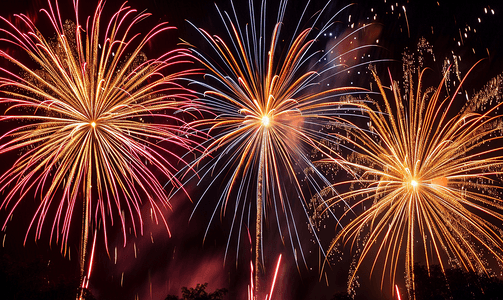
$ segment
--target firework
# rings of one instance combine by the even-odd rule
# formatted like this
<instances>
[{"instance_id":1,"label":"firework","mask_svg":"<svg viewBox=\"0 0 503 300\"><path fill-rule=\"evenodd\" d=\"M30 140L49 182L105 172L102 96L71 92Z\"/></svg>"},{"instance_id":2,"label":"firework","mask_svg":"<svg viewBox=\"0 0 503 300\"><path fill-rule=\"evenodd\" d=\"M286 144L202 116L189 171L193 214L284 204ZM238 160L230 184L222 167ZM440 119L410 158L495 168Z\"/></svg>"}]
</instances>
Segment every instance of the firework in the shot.
<instances>
[{"instance_id":1,"label":"firework","mask_svg":"<svg viewBox=\"0 0 503 300\"><path fill-rule=\"evenodd\" d=\"M348 243L357 248L357 255L349 277L350 288L358 277L357 273L366 259L373 260L371 273L382 266L381 289L386 276L394 283L399 262L404 260L406 279L410 289L414 290L413 266L416 261L424 261L428 267L434 263L439 263L442 269L453 266L477 272L488 272L488 261L483 258L485 253L498 262L502 263L503 245L502 232L496 224L503 220L503 201L499 198L502 187L500 183L503 164L501 142L502 119L497 113L501 104L491 104L501 98L502 76L493 79L484 89L469 100L463 107L457 102L464 79L452 94L442 92L448 72L436 88L424 88L423 83L429 71L417 68L405 74L409 79L415 78L412 74L417 71L417 88L410 79L406 96L402 97L397 83L393 81L389 93L374 72L375 79L384 103L384 110L379 104L360 103L369 118L367 130L348 121L342 127L348 133L337 135L355 150L346 161L338 161L360 175L355 179L337 183L336 188L350 187L349 191L336 196L329 200L332 206L340 202L351 203L351 207L345 211L342 218L353 218L337 235L330 248L334 250L342 243ZM363 211L355 217L354 212Z\"/></svg>"},{"instance_id":2,"label":"firework","mask_svg":"<svg viewBox=\"0 0 503 300\"><path fill-rule=\"evenodd\" d=\"M177 83L180 78L195 72L189 69L165 75L169 68L186 62L186 53L179 49L168 52L156 59L147 59L141 51L155 36L172 28L161 22L144 35L132 33L136 25L149 16L123 4L103 29L102 23L104 2L100 1L94 14L84 23L79 22L78 1L74 1L75 21L62 21L57 3L48 2L49 9L41 11L49 20L55 33L54 38L45 38L26 15L15 15L21 26L17 26L5 19L6 29L0 29L5 36L2 40L17 49L12 55L0 50L0 56L11 63L13 69L4 69L0 81L2 94L0 102L8 108L0 118L3 122L12 121L16 127L1 136L0 153L16 152L21 154L0 178L0 190L6 192L0 207L9 210L8 220L22 200L30 195L40 196L40 202L28 228L25 242L31 229L35 228L35 240L39 239L45 223L51 223L51 239L61 244L61 252L66 254L71 221L75 210L82 208L82 239L81 268L83 273L89 230L101 228L107 245L107 228L118 222L126 241L126 232L132 228L135 235L143 232L143 222L140 208L144 201L149 203L154 221L164 223L169 231L162 212L168 207L168 196L155 176L160 175L178 187L180 183L172 176L177 171L172 162L180 159L174 149L191 150L191 144L185 134L182 120L173 116L174 112L190 107L190 94Z\"/></svg>"},{"instance_id":3,"label":"firework","mask_svg":"<svg viewBox=\"0 0 503 300\"><path fill-rule=\"evenodd\" d=\"M190 49L209 71L206 82L194 82L206 88L202 101L215 118L194 121L191 125L197 128L206 128L214 138L208 143L204 153L193 165L201 165L199 173L202 179L212 177L210 187L226 178L211 218L210 225L218 211L223 216L231 206L232 222L227 244L226 257L233 233L237 235L237 253L243 224L249 226L251 211L255 216L255 272L259 274L264 219L270 207L271 218L275 219L283 243L290 244L296 256L300 253L304 260L301 242L297 233L295 213L290 198L299 198L304 214L308 220L306 196L302 186L303 181L310 182L317 192L318 186L330 183L312 165L309 151L314 149L321 155L332 155L331 149L324 143L331 137L322 131L324 125L336 120L337 116L345 112L344 103L334 100L338 96L363 89L342 87L338 88L327 87L329 81L322 80L357 67L344 65L338 62L345 56L370 46L360 46L326 59L340 44L356 37L366 26L356 29L324 52L313 50L316 41L333 25L334 15L318 30L314 27L327 8L329 3L312 20L311 25L304 30L295 30L289 43L284 41L281 36L287 1L280 1L277 20L270 36L266 33L266 1L262 2L258 19L253 1L249 1L249 23L245 28L241 28L234 8L233 17L217 8L229 36L227 41L194 26L214 51L216 61L198 49ZM302 14L297 28L304 19ZM258 278L254 286L258 291Z\"/></svg>"},{"instance_id":4,"label":"firework","mask_svg":"<svg viewBox=\"0 0 503 300\"><path fill-rule=\"evenodd\" d=\"M273 279L271 283L271 285L270 292L265 296L265 300L271 300L274 290L277 279L279 269L281 264L282 254L280 254L277 261L274 273ZM253 279L254 271L253 267L253 263L254 262L250 261L250 283L248 286L248 300L254 300L258 298L255 295L254 283Z\"/></svg>"},{"instance_id":5,"label":"firework","mask_svg":"<svg viewBox=\"0 0 503 300\"><path fill-rule=\"evenodd\" d=\"M401 300L400 292L398 286L399 285L395 285L395 289L397 294L397 299L400 300Z\"/></svg>"}]
</instances>

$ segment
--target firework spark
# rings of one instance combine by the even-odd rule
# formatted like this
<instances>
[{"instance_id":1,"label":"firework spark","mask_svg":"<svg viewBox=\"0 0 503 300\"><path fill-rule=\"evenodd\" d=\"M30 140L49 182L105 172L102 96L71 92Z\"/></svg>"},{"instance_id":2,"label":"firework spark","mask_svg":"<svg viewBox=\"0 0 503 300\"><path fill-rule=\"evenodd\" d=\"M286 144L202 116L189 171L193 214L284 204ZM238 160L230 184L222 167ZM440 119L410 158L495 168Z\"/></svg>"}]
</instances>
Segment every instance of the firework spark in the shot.
<instances>
[{"instance_id":1,"label":"firework spark","mask_svg":"<svg viewBox=\"0 0 503 300\"><path fill-rule=\"evenodd\" d=\"M40 195L40 202L28 228L25 240L33 227L36 241L41 237L43 224L52 222L50 239L60 243L62 253L66 254L71 221L75 210L82 206L82 253L81 264L83 272L88 233L93 227L102 230L107 245L107 229L118 219L126 243L126 232L132 229L135 235L143 232L143 222L140 208L143 202L149 203L155 221L164 223L169 231L162 212L168 207L168 197L155 175L159 173L179 188L180 183L172 176L177 171L171 159L180 160L173 148L191 150L191 142L185 137L181 119L174 117L173 113L191 106L191 95L177 83L180 78L195 72L190 69L165 75L169 68L187 62L185 50L177 49L164 54L156 59L147 59L141 51L153 37L172 28L163 23L154 27L144 36L132 33L136 25L147 17L148 13L139 13L124 4L111 18L104 31L101 25L104 1L100 1L93 16L84 24L79 21L78 1L74 1L75 21L62 21L58 5L48 1L49 9L40 10L49 20L55 33L54 38L46 39L26 15L14 15L27 30L19 29L6 19L7 29L0 29L5 36L2 40L17 48L16 56L0 50L0 55L14 66L11 70L3 68L0 80L2 95L0 102L8 108L0 120L13 122L16 127L1 136L0 153L17 152L22 154L0 178L0 191L7 191L0 207L8 210L7 222L23 199L30 195ZM27 59L20 58L24 52Z\"/></svg>"},{"instance_id":2,"label":"firework spark","mask_svg":"<svg viewBox=\"0 0 503 300\"><path fill-rule=\"evenodd\" d=\"M295 214L290 200L293 191L299 200L308 220L306 196L302 186L303 181L310 182L317 192L320 185L329 183L310 161L309 151L315 149L322 155L332 155L331 150L322 142L331 137L322 132L323 126L333 121L344 112L344 103L334 100L337 96L363 90L355 88L326 88L328 80L322 83L321 77L327 78L357 67L339 64L340 60L345 56L370 46L355 47L330 59L325 59L342 43L356 38L357 33L365 30L366 26L354 30L325 52L313 50L315 43L333 24L337 14L331 17L320 30L314 28L322 14L327 10L329 3L311 19L311 25L304 30L297 30L304 19L302 15L290 43L285 43L281 36L287 1L280 1L277 19L271 35L266 37L266 1L263 1L257 18L253 1L249 1L249 24L244 28L240 27L236 12L233 8L233 17L217 8L229 36L230 42L194 26L209 44L218 58L217 62L197 49L192 49L197 57L209 71L206 77L210 83L196 82L207 90L201 100L215 118L199 120L190 125L199 128L207 128L214 137L208 144L204 154L194 163L202 165L199 173L202 178L213 176L210 186L222 180L226 173L228 177L211 218L210 224L219 210L222 216L232 206L232 222L226 250L227 255L232 235L237 234L237 253L243 224L249 224L251 210L256 214L255 233L255 273L259 273L263 266L259 264L262 249L263 217L267 217L267 207L271 207L271 215L275 218L282 242L290 244L295 255L303 255L302 247L297 231ZM254 286L258 290L258 278Z\"/></svg>"},{"instance_id":3,"label":"firework spark","mask_svg":"<svg viewBox=\"0 0 503 300\"><path fill-rule=\"evenodd\" d=\"M351 209L346 210L342 217L352 218L355 211L364 211L348 223L337 235L329 250L333 250L341 243L351 242L352 247L358 247L357 259L349 277L349 288L358 277L357 273L366 258L373 260L371 272L382 265L381 289L387 275L394 284L399 261L404 258L406 279L410 289L414 290L413 266L416 261L423 259L428 267L433 263L439 263L442 269L452 266L478 272L488 272L488 261L483 258L485 252L499 263L503 262L503 245L502 232L496 224L503 219L503 201L499 198L503 188L500 182L503 164L501 153L501 133L503 122L497 112L502 104L490 105L501 98L502 76L492 79L485 88L466 103L462 109L456 101L463 81L452 95L442 93L445 77L437 88L424 89L423 84L427 70L417 69L418 82L416 89L412 85L412 79L406 97L402 97L397 83L392 81L391 91L393 100L389 100L386 89L374 72L374 76L385 105L383 110L377 103L374 110L369 103L361 104L369 118L368 129L363 129L348 121L343 126L348 135L338 135L354 148L355 152L345 161L338 161L360 175L357 179L338 183L336 187L350 187L349 191L330 199L331 206L340 202L351 203ZM483 113L475 112L484 107ZM407 76L413 78L412 71Z\"/></svg>"},{"instance_id":4,"label":"firework spark","mask_svg":"<svg viewBox=\"0 0 503 300\"><path fill-rule=\"evenodd\" d=\"M265 296L265 300L271 300L274 290L277 279L279 269L281 265L282 255L283 254L280 254L277 261L275 269L273 278L271 284L270 292ZM248 286L248 300L254 300L258 298L253 294L255 293L253 277L254 274L253 263L254 262L250 261L250 283Z\"/></svg>"}]
</instances>

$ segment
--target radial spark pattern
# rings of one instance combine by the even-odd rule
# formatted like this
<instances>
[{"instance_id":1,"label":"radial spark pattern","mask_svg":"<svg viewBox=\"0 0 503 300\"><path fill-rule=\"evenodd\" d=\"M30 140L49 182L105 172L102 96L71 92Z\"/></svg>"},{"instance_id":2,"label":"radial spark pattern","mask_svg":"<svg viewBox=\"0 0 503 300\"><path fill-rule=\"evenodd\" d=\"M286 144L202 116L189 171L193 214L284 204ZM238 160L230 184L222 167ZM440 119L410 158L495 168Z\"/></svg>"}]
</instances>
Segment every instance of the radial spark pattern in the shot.
<instances>
[{"instance_id":1,"label":"radial spark pattern","mask_svg":"<svg viewBox=\"0 0 503 300\"><path fill-rule=\"evenodd\" d=\"M335 188L352 187L349 191L328 200L332 206L342 201L352 204L343 216L351 220L337 235L331 247L331 251L347 241L359 250L348 281L350 287L358 277L358 271L367 259L372 263L371 272L384 267L381 282L382 287L386 277L394 282L400 260L405 262L405 272L410 288L414 289L413 267L415 262L440 264L443 269L454 266L477 272L488 272L489 266L484 254L492 260L502 263L503 243L501 225L503 208L501 178L503 163L501 143L502 120L498 112L501 104L493 104L501 99L502 77L498 76L463 106L465 98L458 96L462 84L449 96L443 90L444 80L435 88L424 89L423 80L433 71L423 70L419 73L417 87L412 87L412 79L407 97L402 97L397 83L393 81L390 93L374 73L378 88L384 102L384 107L362 104L369 118L368 129L363 129L349 122L342 126L348 135L338 135L356 151L347 160L338 162L359 173L358 179L337 183ZM483 113L476 112L477 108L485 108Z\"/></svg>"},{"instance_id":2,"label":"radial spark pattern","mask_svg":"<svg viewBox=\"0 0 503 300\"><path fill-rule=\"evenodd\" d=\"M207 89L202 100L214 117L194 122L193 127L208 129L214 138L207 146L205 153L196 163L201 165L200 174L203 179L213 176L211 186L225 178L211 220L220 211L221 215L225 214L230 206L232 222L228 245L233 235L238 236L237 249L244 225L249 224L250 214L255 215L256 244L261 247L264 216L276 221L282 241L290 244L294 253L303 255L301 243L297 233L298 222L290 198L300 199L300 213L308 219L304 180L315 188L311 192L319 191L319 185L329 184L323 175L314 168L309 154L314 148L323 155L333 154L323 142L331 137L322 131L324 125L336 120L337 116L350 112L344 109L345 103L339 102L337 96L363 90L355 88L332 88L334 81L326 79L359 66L341 64L340 60L370 46L351 47L352 42L367 26L351 30L351 34L342 37L324 52L315 50L316 41L333 26L337 14L329 18L325 25L316 30L320 16L326 15L328 4L311 19L311 25L303 30L292 30L293 38L289 41L282 38L287 1L280 1L277 18L271 33L267 33L266 14L267 2L263 1L258 16L252 0L249 4L249 23L244 27L240 27L236 11L232 15L218 10L228 34L227 39L212 35L202 29L197 29L211 47L215 60L198 49L193 49L195 55L209 70L205 82L195 82ZM338 52L338 46L347 42L350 50ZM302 23L307 22L302 14L300 21L290 29L300 28Z\"/></svg>"},{"instance_id":3,"label":"radial spark pattern","mask_svg":"<svg viewBox=\"0 0 503 300\"><path fill-rule=\"evenodd\" d=\"M149 15L122 5L106 24L103 19L104 2L99 3L95 12L84 24L79 21L78 1L75 1L75 22L62 20L58 5L49 2L49 10L40 10L49 20L55 33L54 37L46 38L26 15L15 15L21 26L17 26L5 19L6 29L2 29L3 41L16 48L12 55L2 50L0 56L9 61L12 68L3 68L0 83L2 95L0 102L7 110L0 118L2 122L12 121L14 128L1 136L0 153L20 153L10 168L0 178L0 190L5 193L0 207L9 210L11 216L23 199L35 194L39 200L38 208L29 226L35 228L35 240L41 237L43 224L52 222L51 239L55 236L65 253L74 211L83 209L83 243L87 243L88 229L101 227L107 240L107 228L115 223L121 227L126 241L126 232L132 228L135 234L143 231L141 208L143 202L149 203L155 220L165 222L162 212L168 205L168 196L156 178L158 174L180 186L173 176L176 169L173 163L179 159L173 148L191 149L189 140L181 135L183 122L173 116L174 112L191 105L189 93L178 85L177 79L194 72L190 69L173 73L167 73L173 65L183 64L187 59L183 50L174 50L154 59L147 59L141 51L154 36L172 28L163 23L154 27L145 35L133 34L134 28Z\"/></svg>"}]
</instances>

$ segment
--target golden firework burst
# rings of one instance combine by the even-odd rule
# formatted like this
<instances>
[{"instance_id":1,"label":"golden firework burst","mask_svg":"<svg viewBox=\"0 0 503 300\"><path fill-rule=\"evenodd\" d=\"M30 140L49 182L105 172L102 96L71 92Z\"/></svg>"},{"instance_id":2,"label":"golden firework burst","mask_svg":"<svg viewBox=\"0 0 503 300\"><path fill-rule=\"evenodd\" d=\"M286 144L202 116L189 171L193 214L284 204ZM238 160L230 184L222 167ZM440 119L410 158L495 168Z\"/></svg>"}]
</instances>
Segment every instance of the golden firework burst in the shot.
<instances>
[{"instance_id":1,"label":"golden firework burst","mask_svg":"<svg viewBox=\"0 0 503 300\"><path fill-rule=\"evenodd\" d=\"M351 204L343 214L343 218L351 219L337 234L329 250L349 242L358 248L358 254L349 278L350 288L358 277L357 273L366 259L373 260L371 273L382 269L381 288L386 277L394 283L397 273L397 265L402 258L405 262L405 272L410 288L414 291L413 264L420 260L429 266L433 263L439 263L442 269L453 266L477 272L488 272L489 266L484 253L499 263L503 262L503 241L500 223L503 219L503 202L500 197L502 190L501 180L503 159L501 146L503 123L498 111L502 103L490 105L501 99L503 83L502 75L490 81L486 87L461 108L458 94L464 78L455 92L450 95L442 93L445 77L436 88L424 89L423 82L428 71L417 68L417 88L413 87L411 79L407 97L402 97L397 81L393 83L388 91L374 72L375 79L384 103L384 108L377 104L362 101L359 105L368 115L368 128L359 127L349 121L340 125L347 134L336 134L339 138L352 147L356 151L345 160L336 161L358 173L357 178L335 184L335 188L351 187L349 191L340 194L327 200L332 207L342 201ZM484 112L476 112L476 106L488 106ZM412 72L405 75L412 78Z\"/></svg>"}]
</instances>

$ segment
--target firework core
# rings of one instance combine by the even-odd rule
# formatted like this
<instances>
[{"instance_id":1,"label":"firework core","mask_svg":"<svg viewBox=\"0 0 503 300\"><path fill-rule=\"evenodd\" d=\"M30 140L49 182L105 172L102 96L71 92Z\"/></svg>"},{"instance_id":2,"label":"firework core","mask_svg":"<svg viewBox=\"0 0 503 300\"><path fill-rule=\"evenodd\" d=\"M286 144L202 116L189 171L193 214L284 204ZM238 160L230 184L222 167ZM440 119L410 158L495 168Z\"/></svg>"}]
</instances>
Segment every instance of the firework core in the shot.
<instances>
[{"instance_id":1,"label":"firework core","mask_svg":"<svg viewBox=\"0 0 503 300\"><path fill-rule=\"evenodd\" d=\"M264 127L268 127L270 124L270 118L267 116L263 116L262 119L262 124Z\"/></svg>"}]
</instances>

